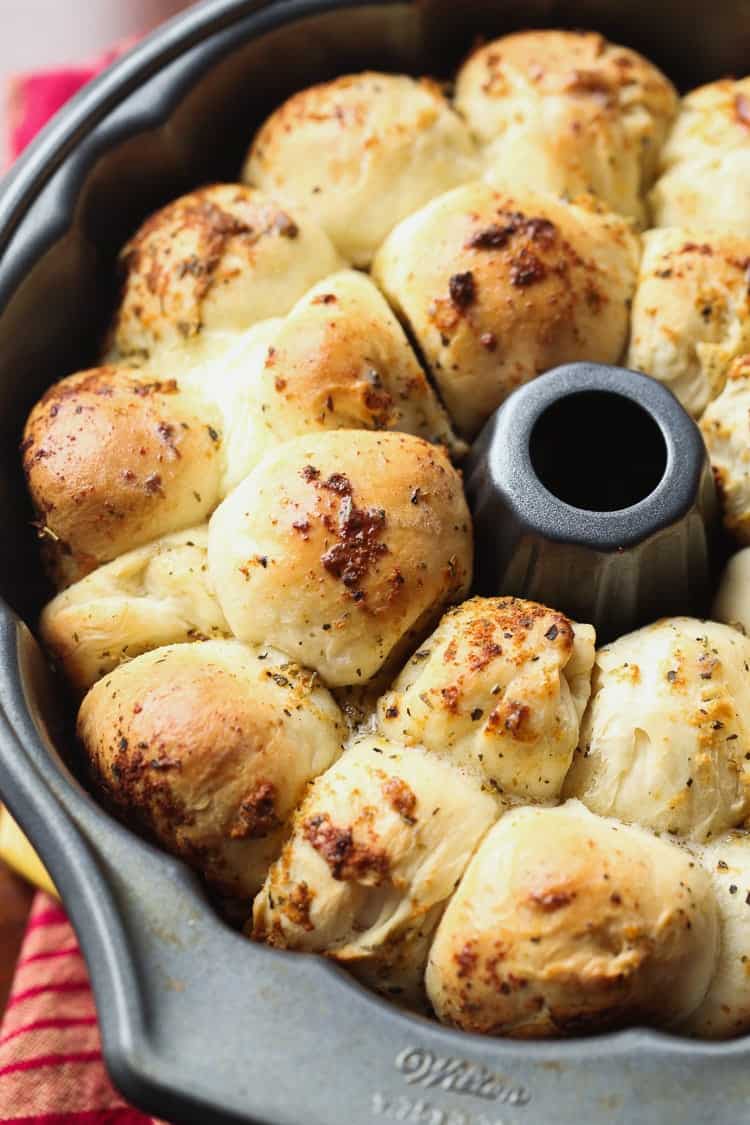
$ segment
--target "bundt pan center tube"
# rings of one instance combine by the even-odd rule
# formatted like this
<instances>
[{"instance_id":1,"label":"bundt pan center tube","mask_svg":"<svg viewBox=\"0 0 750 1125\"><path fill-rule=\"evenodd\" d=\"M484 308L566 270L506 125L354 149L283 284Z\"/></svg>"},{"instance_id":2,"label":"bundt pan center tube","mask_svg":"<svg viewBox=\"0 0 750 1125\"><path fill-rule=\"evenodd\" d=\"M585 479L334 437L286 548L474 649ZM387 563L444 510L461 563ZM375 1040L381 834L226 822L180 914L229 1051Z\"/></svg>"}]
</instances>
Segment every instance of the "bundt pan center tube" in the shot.
<instances>
[{"instance_id":1,"label":"bundt pan center tube","mask_svg":"<svg viewBox=\"0 0 750 1125\"><path fill-rule=\"evenodd\" d=\"M95 988L107 1064L123 1094L145 1110L173 1121L270 1125L367 1125L384 1120L446 1125L543 1125L548 1122L735 1123L748 1113L750 1045L745 1038L724 1044L695 1042L640 1028L578 1041L520 1042L461 1034L402 1011L369 993L321 957L293 956L254 945L223 925L187 868L116 824L78 783L62 760L70 709L24 622L35 622L45 593L19 465L18 439L32 404L61 374L91 366L112 305L116 253L152 210L205 182L236 178L249 135L286 96L314 82L369 67L412 74L449 74L475 41L529 26L590 27L646 53L686 88L747 67L750 9L745 0L716 0L708 19L698 0L614 3L486 0L348 3L320 0L211 0L164 27L78 96L15 166L0 194L0 504L4 521L0 557L0 793L43 857L76 926ZM625 409L629 422L600 456L612 465L632 429L644 475L612 479L593 464L588 478L580 470L585 451L569 448L560 473L558 436L570 423L565 400L543 412L528 435L527 458L547 505L578 512L592 537L585 548L613 560L613 542L597 539L596 521L613 528L628 513L644 512L661 497L658 516L682 535L691 523L690 571L674 577L682 609L695 611L702 602L713 501L693 434L681 418L672 432L644 391ZM588 389L582 415L593 420L610 411L609 388ZM645 529L619 543L635 559ZM683 468L674 494L664 484L679 462ZM645 587L627 613L645 613ZM612 601L600 594L604 626Z\"/></svg>"},{"instance_id":2,"label":"bundt pan center tube","mask_svg":"<svg viewBox=\"0 0 750 1125\"><path fill-rule=\"evenodd\" d=\"M594 624L600 644L659 617L672 614L707 615L714 583L718 532L718 505L709 461L700 430L668 389L640 373L605 365L578 362L553 370L515 391L486 424L463 470L476 536L476 584L480 594L511 593L556 606L574 618Z\"/></svg>"}]
</instances>

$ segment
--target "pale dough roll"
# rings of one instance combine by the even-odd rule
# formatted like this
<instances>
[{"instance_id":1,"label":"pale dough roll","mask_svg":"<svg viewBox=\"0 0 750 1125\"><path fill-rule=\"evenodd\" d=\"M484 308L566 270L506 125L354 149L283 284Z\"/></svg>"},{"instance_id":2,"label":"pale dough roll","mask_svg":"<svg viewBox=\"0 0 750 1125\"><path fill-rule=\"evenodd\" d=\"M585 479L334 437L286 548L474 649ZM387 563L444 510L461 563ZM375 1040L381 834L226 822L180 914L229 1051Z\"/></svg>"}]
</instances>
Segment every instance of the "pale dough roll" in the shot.
<instances>
[{"instance_id":1,"label":"pale dough roll","mask_svg":"<svg viewBox=\"0 0 750 1125\"><path fill-rule=\"evenodd\" d=\"M715 230L745 239L750 233L750 149L736 149L676 165L659 178L649 196L654 225L661 227L679 226L689 231L699 240L706 230Z\"/></svg>"},{"instance_id":2,"label":"pale dough roll","mask_svg":"<svg viewBox=\"0 0 750 1125\"><path fill-rule=\"evenodd\" d=\"M589 696L596 633L591 626L574 623L562 614L532 602L514 598L475 598L449 611L431 637L417 651L377 707L380 726L389 737L420 744L479 776L482 783L511 800L557 801L578 740L579 724Z\"/></svg>"},{"instance_id":3,"label":"pale dough roll","mask_svg":"<svg viewBox=\"0 0 750 1125\"><path fill-rule=\"evenodd\" d=\"M659 150L678 105L677 94L671 82L650 62L633 50L608 42L598 33L545 30L521 32L492 41L473 53L457 74L456 103L482 144L490 178L517 188L521 185L570 196L588 192L600 197L611 209L640 221L644 218L643 195L655 176Z\"/></svg>"},{"instance_id":4,"label":"pale dough roll","mask_svg":"<svg viewBox=\"0 0 750 1125\"><path fill-rule=\"evenodd\" d=\"M472 571L472 529L459 473L452 467L444 450L411 435L354 430L313 434L285 443L270 453L214 513L209 527L209 562L211 578L224 613L234 633L248 643L272 643L313 669L332 687L365 682L373 676L411 630L429 627L446 605L466 594Z\"/></svg>"},{"instance_id":5,"label":"pale dough roll","mask_svg":"<svg viewBox=\"0 0 750 1125\"><path fill-rule=\"evenodd\" d=\"M405 747L376 735L355 743L311 788L295 816L292 835L254 904L254 936L280 948L323 953L345 965L368 984L405 1003L419 1003L422 993L422 976L432 932L478 841L497 816L497 804L473 779L422 749Z\"/></svg>"},{"instance_id":6,"label":"pale dough roll","mask_svg":"<svg viewBox=\"0 0 750 1125\"><path fill-rule=\"evenodd\" d=\"M164 350L189 351L205 332L243 332L258 321L285 314L313 283L344 264L315 220L295 209L291 211L257 190L238 184L215 184L180 197L149 217L120 254L124 290L109 333L112 357L138 360Z\"/></svg>"},{"instance_id":7,"label":"pale dough roll","mask_svg":"<svg viewBox=\"0 0 750 1125\"><path fill-rule=\"evenodd\" d=\"M643 830L593 815L577 801L555 808L524 808L507 812L483 840L443 916L430 952L426 975L428 994L441 1021L468 1031L523 1038L537 1038L596 1031L642 1023L670 1027L689 1016L704 999L717 959L717 908L709 880L700 866L682 849Z\"/></svg>"},{"instance_id":8,"label":"pale dough roll","mask_svg":"<svg viewBox=\"0 0 750 1125\"><path fill-rule=\"evenodd\" d=\"M367 71L338 78L295 93L269 117L253 140L242 178L292 205L303 203L322 226L343 256L357 266L367 266L381 241L399 221L438 194L479 175L479 160L469 130L432 80Z\"/></svg>"},{"instance_id":9,"label":"pale dough roll","mask_svg":"<svg viewBox=\"0 0 750 1125\"><path fill-rule=\"evenodd\" d=\"M668 386L683 405L696 419L722 390L731 362L750 348L750 308L747 295L747 265L750 260L750 226L745 239L706 231L694 238L685 228L670 228L647 231L643 237L643 252L632 314L628 367L640 370Z\"/></svg>"},{"instance_id":10,"label":"pale dough roll","mask_svg":"<svg viewBox=\"0 0 750 1125\"><path fill-rule=\"evenodd\" d=\"M58 662L74 690L81 693L121 663L149 650L175 643L229 636L230 632L208 578L207 549L207 524L161 538L144 547L138 548L101 567L55 597L43 610L40 620L40 636L47 649Z\"/></svg>"},{"instance_id":11,"label":"pale dough roll","mask_svg":"<svg viewBox=\"0 0 750 1125\"><path fill-rule=\"evenodd\" d=\"M522 190L508 194L476 181L443 195L400 224L381 247L373 266L373 275L402 319L410 326L456 427L466 436L473 436L492 411L516 388L556 365L579 360L618 363L627 343L630 308L637 273L638 241L624 220L601 209L593 200L570 205L551 195Z\"/></svg>"},{"instance_id":12,"label":"pale dough roll","mask_svg":"<svg viewBox=\"0 0 750 1125\"><path fill-rule=\"evenodd\" d=\"M237 485L279 443L311 432L339 429L384 429L408 432L445 445L456 455L465 451L465 446L454 437L449 419L431 387L402 328L374 283L364 273L349 270L338 272L309 289L285 318L266 321L228 343L207 366L191 372L190 378L210 392L222 412L227 466L222 486L224 493Z\"/></svg>"},{"instance_id":13,"label":"pale dough roll","mask_svg":"<svg viewBox=\"0 0 750 1125\"><path fill-rule=\"evenodd\" d=\"M209 396L220 420L222 435L222 474L219 494L222 499L248 475L268 450L277 447L279 440L273 421L273 385L268 379L265 364L273 342L284 323L283 318L272 318L258 323L245 332L237 335L217 334L206 336L192 354L193 361L185 370L184 381Z\"/></svg>"},{"instance_id":14,"label":"pale dough roll","mask_svg":"<svg viewBox=\"0 0 750 1125\"><path fill-rule=\"evenodd\" d=\"M690 848L710 875L718 907L720 935L718 963L706 995L700 1006L679 1030L702 1038L723 1039L750 1031L750 836L744 832L730 832L708 845L702 846L695 845Z\"/></svg>"},{"instance_id":15,"label":"pale dough roll","mask_svg":"<svg viewBox=\"0 0 750 1125\"><path fill-rule=\"evenodd\" d=\"M691 91L682 99L676 120L661 154L661 175L649 197L655 226L679 225L690 228L698 235L706 228L715 228L744 237L750 236L750 76L736 80L724 78Z\"/></svg>"},{"instance_id":16,"label":"pale dough roll","mask_svg":"<svg viewBox=\"0 0 750 1125\"><path fill-rule=\"evenodd\" d=\"M330 766L340 752L346 732L341 712L314 675L271 648L249 648L235 641L212 640L159 648L122 665L95 685L82 702L77 727L96 783L104 795L128 820L201 872L217 892L244 899L256 893L283 844L288 822L308 783Z\"/></svg>"},{"instance_id":17,"label":"pale dough roll","mask_svg":"<svg viewBox=\"0 0 750 1125\"><path fill-rule=\"evenodd\" d=\"M219 500L223 460L221 426L217 409L192 387L139 370L104 367L71 375L52 386L33 409L26 423L22 448L25 473L51 573L60 587L74 582L98 566L163 535L199 524L211 513Z\"/></svg>"},{"instance_id":18,"label":"pale dough roll","mask_svg":"<svg viewBox=\"0 0 750 1125\"><path fill-rule=\"evenodd\" d=\"M592 682L592 695L581 726L579 747L563 789L566 795L579 797L592 811L702 842L742 823L750 813L750 640L729 626L687 617L667 618L618 639L598 651Z\"/></svg>"},{"instance_id":19,"label":"pale dough roll","mask_svg":"<svg viewBox=\"0 0 750 1125\"><path fill-rule=\"evenodd\" d=\"M734 362L728 372L725 386L721 393L707 408L700 423L721 501L725 526L741 544L750 544L750 355L744 355Z\"/></svg>"},{"instance_id":20,"label":"pale dough roll","mask_svg":"<svg viewBox=\"0 0 750 1125\"><path fill-rule=\"evenodd\" d=\"M208 517L221 499L282 442L309 432L358 428L410 431L446 446L455 456L465 452L397 320L373 282L361 273L343 270L308 291L286 318L267 319L241 334L213 333L187 361L165 367L179 372L178 378L163 379L147 369L102 368L65 379L48 391L29 417L24 453L29 485L60 581L71 581L129 549Z\"/></svg>"},{"instance_id":21,"label":"pale dough roll","mask_svg":"<svg viewBox=\"0 0 750 1125\"><path fill-rule=\"evenodd\" d=\"M750 548L745 548L732 555L722 572L711 613L713 619L740 629L746 633L750 633Z\"/></svg>"}]
</instances>

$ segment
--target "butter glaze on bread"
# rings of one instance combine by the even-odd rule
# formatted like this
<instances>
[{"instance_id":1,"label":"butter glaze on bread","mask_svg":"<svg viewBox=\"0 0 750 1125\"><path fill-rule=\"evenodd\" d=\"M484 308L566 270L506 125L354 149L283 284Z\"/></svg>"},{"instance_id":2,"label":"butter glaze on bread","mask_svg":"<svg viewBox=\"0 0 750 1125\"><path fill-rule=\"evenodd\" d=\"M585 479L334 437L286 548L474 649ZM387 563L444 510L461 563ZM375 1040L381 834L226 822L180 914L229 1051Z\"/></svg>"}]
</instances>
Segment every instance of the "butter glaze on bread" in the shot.
<instances>
[{"instance_id":1,"label":"butter glaze on bread","mask_svg":"<svg viewBox=\"0 0 750 1125\"><path fill-rule=\"evenodd\" d=\"M24 465L54 577L63 586L132 548L205 520L223 498L255 468L265 454L300 434L359 428L413 432L446 445L456 456L465 452L395 316L372 281L356 271L342 271L313 287L294 307L288 317L264 321L242 334L204 341L200 357L180 369L178 377L162 378L150 368L104 367L69 377L54 385L32 411L25 430Z\"/></svg>"},{"instance_id":2,"label":"butter glaze on bread","mask_svg":"<svg viewBox=\"0 0 750 1125\"><path fill-rule=\"evenodd\" d=\"M704 230L697 239L685 228L666 228L647 231L643 237L643 251L632 313L628 365L666 384L688 411L697 419L723 389L731 362L750 349L750 308L747 271L750 260L750 226L745 238Z\"/></svg>"},{"instance_id":3,"label":"butter glaze on bread","mask_svg":"<svg viewBox=\"0 0 750 1125\"><path fill-rule=\"evenodd\" d=\"M146 372L108 366L72 375L51 387L31 412L24 432L23 463L51 571L58 585L65 586L129 550L205 520L219 502L222 465L219 414L199 393L173 379L164 379Z\"/></svg>"},{"instance_id":4,"label":"butter glaze on bread","mask_svg":"<svg viewBox=\"0 0 750 1125\"><path fill-rule=\"evenodd\" d=\"M62 669L73 689L82 693L119 664L163 645L231 636L209 580L207 558L207 529L205 525L169 535L127 553L104 565L57 595L42 611L39 626L41 639Z\"/></svg>"},{"instance_id":5,"label":"butter glaze on bread","mask_svg":"<svg viewBox=\"0 0 750 1125\"><path fill-rule=\"evenodd\" d=\"M121 360L151 358L155 353L184 350L197 343L203 333L244 331L261 320L285 314L310 286L343 264L326 235L309 216L287 209L259 191L240 184L214 184L180 197L148 218L120 254L123 290L110 332L111 357Z\"/></svg>"},{"instance_id":6,"label":"butter glaze on bread","mask_svg":"<svg viewBox=\"0 0 750 1125\"><path fill-rule=\"evenodd\" d=\"M292 835L254 902L254 935L279 948L322 953L348 967L362 980L402 1003L423 1004L423 975L430 939L442 912L481 837L499 814L495 801L473 779L423 749L373 736L357 742L313 784L295 816Z\"/></svg>"},{"instance_id":7,"label":"butter glaze on bread","mask_svg":"<svg viewBox=\"0 0 750 1125\"><path fill-rule=\"evenodd\" d=\"M700 426L710 457L715 479L721 499L725 526L732 536L742 545L750 544L750 354L739 357L729 368L722 392L707 408L701 419ZM747 332L750 338L750 323Z\"/></svg>"},{"instance_id":8,"label":"butter glaze on bread","mask_svg":"<svg viewBox=\"0 0 750 1125\"><path fill-rule=\"evenodd\" d=\"M626 348L631 300L634 292L638 260L638 243L625 220L605 211L590 198L574 206L548 194L522 189L508 193L477 181L444 194L402 222L381 246L373 266L374 277L395 309L412 330L455 425L464 436L472 437L491 413L515 389L555 365L582 359L616 364Z\"/></svg>"},{"instance_id":9,"label":"butter glaze on bread","mask_svg":"<svg viewBox=\"0 0 750 1125\"><path fill-rule=\"evenodd\" d=\"M556 802L577 745L581 718L589 696L595 637L594 629L536 603L521 599L475 597L448 611L436 631L420 647L377 706L380 726L392 738L421 745L478 776L482 783L508 800Z\"/></svg>"},{"instance_id":10,"label":"butter glaze on bread","mask_svg":"<svg viewBox=\"0 0 750 1125\"><path fill-rule=\"evenodd\" d=\"M242 178L292 205L303 204L319 222L343 256L354 265L367 267L380 243L399 221L445 190L479 175L479 160L468 128L432 80L366 71L312 86L293 95L267 119L253 140Z\"/></svg>"},{"instance_id":11,"label":"butter glaze on bread","mask_svg":"<svg viewBox=\"0 0 750 1125\"><path fill-rule=\"evenodd\" d=\"M598 33L542 30L517 33L496 39L476 50L457 73L455 102L481 143L488 176L494 182L543 190L573 198L583 193L595 194L612 210L641 222L645 220L644 195L655 177L659 150L678 105L676 89L663 73L637 52L607 41Z\"/></svg>"},{"instance_id":12,"label":"butter glaze on bread","mask_svg":"<svg viewBox=\"0 0 750 1125\"><path fill-rule=\"evenodd\" d=\"M346 270L334 274L313 286L294 306L286 317L263 322L234 344L218 351L212 363L190 375L210 393L221 409L226 440L226 473L223 483L223 493L238 485L267 453L286 441L307 433L343 429L398 430L444 444L455 456L465 452L465 445L455 437L449 419L423 371L403 329L374 283L360 271Z\"/></svg>"},{"instance_id":13,"label":"butter glaze on bread","mask_svg":"<svg viewBox=\"0 0 750 1125\"><path fill-rule=\"evenodd\" d=\"M484 839L445 912L430 950L426 979L430 999L441 1021L468 1031L522 1038L540 1038L644 1024L671 1027L692 1014L703 1000L716 965L718 942L717 905L708 877L694 858L677 846L646 831L594 815L575 800L555 809L523 808L506 813Z\"/></svg>"},{"instance_id":14,"label":"butter glaze on bread","mask_svg":"<svg viewBox=\"0 0 750 1125\"><path fill-rule=\"evenodd\" d=\"M248 643L271 643L314 670L331 686L364 683L378 671L395 648L413 630L427 628L449 603L466 595L471 577L473 556L471 523L459 475L443 450L411 435L354 430L315 434L289 441L270 454L216 510L209 526L209 561L211 580L233 633Z\"/></svg>"},{"instance_id":15,"label":"butter glaze on bread","mask_svg":"<svg viewBox=\"0 0 750 1125\"><path fill-rule=\"evenodd\" d=\"M746 1033L750 1028L750 926L748 920L750 909L750 837L746 831L731 831L707 845L692 845L691 850L710 876L717 903L720 935L718 960L709 988L701 1004L680 1028L683 1033L710 1039L724 1039Z\"/></svg>"},{"instance_id":16,"label":"butter glaze on bread","mask_svg":"<svg viewBox=\"0 0 750 1125\"><path fill-rule=\"evenodd\" d=\"M317 677L270 648L249 648L236 641L211 640L163 647L120 666L92 688L81 705L77 727L97 786L124 816L203 873L211 885L225 895L240 898L255 894L282 845L288 820L310 781L329 766L339 754L346 731L340 711Z\"/></svg>"},{"instance_id":17,"label":"butter glaze on bread","mask_svg":"<svg viewBox=\"0 0 750 1125\"><path fill-rule=\"evenodd\" d=\"M655 226L677 225L689 228L696 234L714 228L743 237L750 235L750 76L738 79L724 78L691 91L682 100L673 128L660 154L660 176L649 196Z\"/></svg>"},{"instance_id":18,"label":"butter glaze on bread","mask_svg":"<svg viewBox=\"0 0 750 1125\"><path fill-rule=\"evenodd\" d=\"M745 822L750 812L750 639L726 625L685 617L666 618L616 640L597 651L590 702L581 726L579 746L564 787L564 794L578 797L593 811L694 841L705 841Z\"/></svg>"}]
</instances>

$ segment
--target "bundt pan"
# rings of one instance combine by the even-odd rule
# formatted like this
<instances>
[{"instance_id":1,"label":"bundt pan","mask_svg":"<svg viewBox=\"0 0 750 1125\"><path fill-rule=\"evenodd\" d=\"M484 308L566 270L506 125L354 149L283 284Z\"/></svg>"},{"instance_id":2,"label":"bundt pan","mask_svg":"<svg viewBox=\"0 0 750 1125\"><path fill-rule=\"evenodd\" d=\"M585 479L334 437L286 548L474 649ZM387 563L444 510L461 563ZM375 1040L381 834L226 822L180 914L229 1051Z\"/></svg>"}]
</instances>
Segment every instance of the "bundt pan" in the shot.
<instances>
[{"instance_id":1,"label":"bundt pan","mask_svg":"<svg viewBox=\"0 0 750 1125\"><path fill-rule=\"evenodd\" d=\"M144 1109L176 1121L263 1123L267 1125L355 1125L394 1120L443 1125L540 1125L547 1122L731 1123L744 1119L750 1093L750 1044L746 1039L713 1046L637 1029L578 1041L534 1043L481 1039L402 1012L367 992L321 958L293 957L251 944L221 922L187 868L150 847L110 818L77 782L59 752L69 741L65 703L26 625L39 613L43 587L20 470L18 438L30 406L59 374L88 366L112 302L115 253L150 210L202 182L235 176L251 130L288 94L317 80L366 67L446 75L479 35L498 35L523 26L590 27L644 52L684 87L746 69L750 51L749 0L715 0L709 12L700 0L463 0L358 3L354 0L209 0L161 29L76 98L15 166L0 196L0 596L0 792L46 862L73 920L93 978L108 1067L124 1095ZM664 469L661 515L678 521L711 506L694 492L703 472L701 447L694 448L692 484L681 498L663 495L674 466ZM551 497L557 493L549 465L535 467Z\"/></svg>"},{"instance_id":2,"label":"bundt pan","mask_svg":"<svg viewBox=\"0 0 750 1125\"><path fill-rule=\"evenodd\" d=\"M663 616L676 614L709 615L720 548L718 503L709 459L698 427L667 388L642 374L608 365L580 362L553 369L515 391L486 423L463 466L466 491L472 512L477 555L474 582L478 593L490 596L500 591L546 603L595 626L599 645Z\"/></svg>"}]
</instances>

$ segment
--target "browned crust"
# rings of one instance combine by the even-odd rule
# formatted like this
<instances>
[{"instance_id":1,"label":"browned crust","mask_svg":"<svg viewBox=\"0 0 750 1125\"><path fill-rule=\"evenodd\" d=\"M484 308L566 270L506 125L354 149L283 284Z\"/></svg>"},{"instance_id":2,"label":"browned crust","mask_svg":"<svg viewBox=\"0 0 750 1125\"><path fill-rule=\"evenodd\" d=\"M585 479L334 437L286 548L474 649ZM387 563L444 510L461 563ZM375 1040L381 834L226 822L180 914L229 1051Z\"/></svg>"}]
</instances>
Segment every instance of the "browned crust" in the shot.
<instances>
[{"instance_id":1,"label":"browned crust","mask_svg":"<svg viewBox=\"0 0 750 1125\"><path fill-rule=\"evenodd\" d=\"M98 565L158 535L175 529L174 506L188 507L184 527L203 519L217 491L220 433L184 405L175 379L149 381L124 368L106 366L70 376L51 387L33 409L26 424L22 446L23 465L38 521L40 536L48 542L55 561L65 557L74 577L80 577ZM187 481L198 475L206 481L206 494L184 495Z\"/></svg>"},{"instance_id":2,"label":"browned crust","mask_svg":"<svg viewBox=\"0 0 750 1125\"><path fill-rule=\"evenodd\" d=\"M335 880L360 882L378 886L387 878L391 863L386 853L378 847L355 841L352 829L336 826L328 813L320 813L307 818L302 827L304 837L326 862Z\"/></svg>"}]
</instances>

